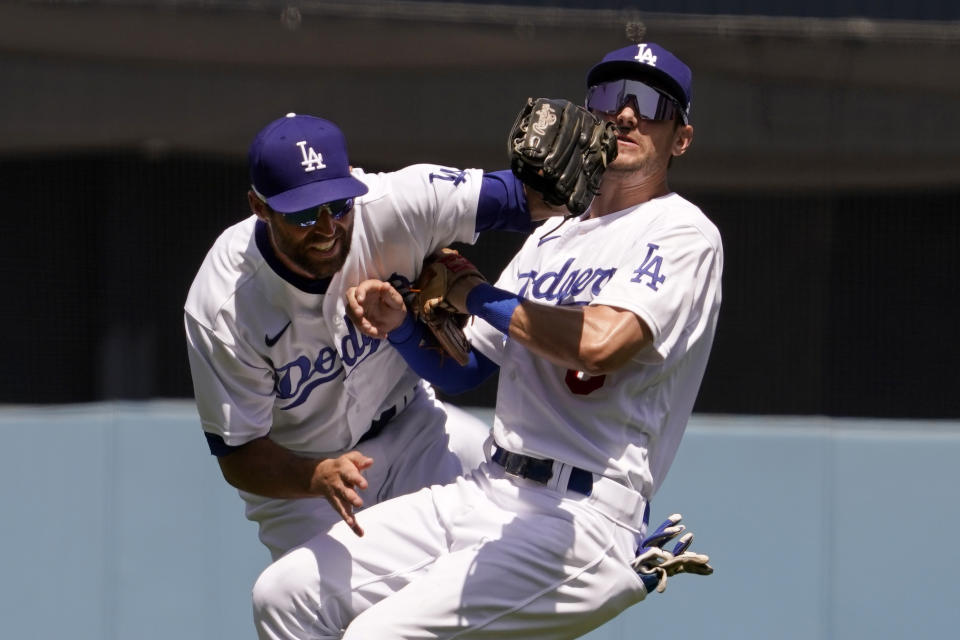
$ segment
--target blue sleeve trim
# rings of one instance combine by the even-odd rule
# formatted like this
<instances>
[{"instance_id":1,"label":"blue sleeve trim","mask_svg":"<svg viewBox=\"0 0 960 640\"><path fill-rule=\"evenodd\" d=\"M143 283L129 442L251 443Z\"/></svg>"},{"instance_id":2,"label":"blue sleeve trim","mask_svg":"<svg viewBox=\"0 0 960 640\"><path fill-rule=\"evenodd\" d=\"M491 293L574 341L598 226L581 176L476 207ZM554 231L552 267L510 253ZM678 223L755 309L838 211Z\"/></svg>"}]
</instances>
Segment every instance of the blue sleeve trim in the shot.
<instances>
[{"instance_id":1,"label":"blue sleeve trim","mask_svg":"<svg viewBox=\"0 0 960 640\"><path fill-rule=\"evenodd\" d=\"M506 336L509 336L509 327L512 314L521 301L520 296L495 287L487 283L483 283L474 287L467 296L466 302L468 311L473 315L481 318L489 323Z\"/></svg>"},{"instance_id":2,"label":"blue sleeve trim","mask_svg":"<svg viewBox=\"0 0 960 640\"><path fill-rule=\"evenodd\" d=\"M467 391L479 385L499 368L494 362L475 350L471 350L468 364L462 367L454 360L437 349L421 347L426 327L414 319L413 315L408 313L403 323L388 335L388 339L415 373L435 386L444 393L454 395Z\"/></svg>"},{"instance_id":3,"label":"blue sleeve trim","mask_svg":"<svg viewBox=\"0 0 960 640\"><path fill-rule=\"evenodd\" d=\"M205 432L204 433L211 454L217 457L223 457L239 449L241 446L232 446L227 444L221 436Z\"/></svg>"},{"instance_id":4,"label":"blue sleeve trim","mask_svg":"<svg viewBox=\"0 0 960 640\"><path fill-rule=\"evenodd\" d=\"M522 182L509 170L485 173L482 177L475 229L477 233L492 230L498 230L530 233L534 227L529 212Z\"/></svg>"}]
</instances>

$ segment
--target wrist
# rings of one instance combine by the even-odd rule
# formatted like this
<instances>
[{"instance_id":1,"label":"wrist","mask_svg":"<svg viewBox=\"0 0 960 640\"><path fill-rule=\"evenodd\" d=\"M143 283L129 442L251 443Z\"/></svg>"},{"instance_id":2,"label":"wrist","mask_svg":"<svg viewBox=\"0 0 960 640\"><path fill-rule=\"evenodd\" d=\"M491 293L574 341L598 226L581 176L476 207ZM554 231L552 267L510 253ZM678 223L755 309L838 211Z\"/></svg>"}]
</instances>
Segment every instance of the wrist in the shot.
<instances>
[{"instance_id":1,"label":"wrist","mask_svg":"<svg viewBox=\"0 0 960 640\"><path fill-rule=\"evenodd\" d=\"M416 325L416 321L412 313L408 311L400 325L388 333L388 341L392 344L401 344L407 341L413 336Z\"/></svg>"}]
</instances>

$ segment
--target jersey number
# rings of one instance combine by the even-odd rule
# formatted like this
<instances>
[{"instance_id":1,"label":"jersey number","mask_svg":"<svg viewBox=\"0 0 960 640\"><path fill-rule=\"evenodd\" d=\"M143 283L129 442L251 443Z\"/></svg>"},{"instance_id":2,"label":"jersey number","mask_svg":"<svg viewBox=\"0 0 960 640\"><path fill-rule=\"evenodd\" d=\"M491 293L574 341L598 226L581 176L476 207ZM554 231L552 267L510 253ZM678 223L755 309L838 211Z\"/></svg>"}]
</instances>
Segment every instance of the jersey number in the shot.
<instances>
[{"instance_id":1,"label":"jersey number","mask_svg":"<svg viewBox=\"0 0 960 640\"><path fill-rule=\"evenodd\" d=\"M606 375L595 376L591 377L582 372L568 369L565 378L565 382L571 392L577 395L587 395L603 386L605 381Z\"/></svg>"}]
</instances>

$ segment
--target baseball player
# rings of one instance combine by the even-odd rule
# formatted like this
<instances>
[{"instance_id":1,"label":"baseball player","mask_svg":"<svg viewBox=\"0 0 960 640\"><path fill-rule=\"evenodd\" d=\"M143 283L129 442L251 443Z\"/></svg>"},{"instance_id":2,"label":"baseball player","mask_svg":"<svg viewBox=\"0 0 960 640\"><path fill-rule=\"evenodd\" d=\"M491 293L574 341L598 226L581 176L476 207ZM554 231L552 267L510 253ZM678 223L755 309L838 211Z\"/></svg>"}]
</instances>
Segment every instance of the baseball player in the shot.
<instances>
[{"instance_id":1,"label":"baseball player","mask_svg":"<svg viewBox=\"0 0 960 640\"><path fill-rule=\"evenodd\" d=\"M211 453L216 456L224 476L246 502L246 517L259 524L259 537L274 558L342 519L358 536L363 533L353 514L358 508L432 484L447 482L482 461L481 443L490 429L467 413L441 404L395 350L362 334L345 317L344 290L366 279L401 275L415 279L425 255L454 241L472 242L478 232L493 228L530 231L530 206L543 218L551 211L540 201L527 204L522 185L509 171L491 173L420 164L390 173L369 174L349 166L345 138L333 123L313 116L289 114L268 124L254 139L249 150L250 189L247 195L252 215L224 231L210 250L196 276L185 303L185 329L197 407Z\"/></svg>"},{"instance_id":2,"label":"baseball player","mask_svg":"<svg viewBox=\"0 0 960 640\"><path fill-rule=\"evenodd\" d=\"M255 618L261 639L299 638L573 638L593 629L644 597L649 589L631 566L645 528L645 514L674 457L693 406L711 348L721 297L722 246L718 231L699 208L669 189L667 175L670 159L685 154L694 136L690 122L691 72L685 64L657 44L647 43L612 51L587 73L587 107L616 126L618 155L603 175L599 193L584 216L546 224L533 233L494 286L461 266L450 272L446 302L480 319L467 329L474 348L465 367L418 346L424 328L405 310L402 297L384 282L365 282L349 296L352 312L365 330L388 339L416 370L441 385L464 386L500 367L495 423L482 466L456 481L382 503L364 513L367 536L357 539L342 525L296 549L264 571L254 588Z\"/></svg>"}]
</instances>

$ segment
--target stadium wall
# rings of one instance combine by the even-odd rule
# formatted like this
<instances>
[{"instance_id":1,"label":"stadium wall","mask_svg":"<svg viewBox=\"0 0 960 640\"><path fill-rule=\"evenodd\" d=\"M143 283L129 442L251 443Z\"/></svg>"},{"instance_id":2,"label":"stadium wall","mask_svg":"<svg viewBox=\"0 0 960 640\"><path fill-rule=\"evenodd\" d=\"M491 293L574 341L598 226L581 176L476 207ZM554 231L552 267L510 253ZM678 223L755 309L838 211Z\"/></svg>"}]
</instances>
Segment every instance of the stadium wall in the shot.
<instances>
[{"instance_id":1,"label":"stadium wall","mask_svg":"<svg viewBox=\"0 0 960 640\"><path fill-rule=\"evenodd\" d=\"M678 639L741 637L747 640L901 640L908 637L947 638L954 634L957 588L953 569L960 561L960 552L951 541L960 524L954 490L960 483L960 423L945 421L902 421L695 414L676 461L652 508L654 521L680 510L697 537L695 548L710 555L717 572L711 577L682 576L672 579L665 594L653 596L587 636L590 640L631 640L656 634ZM68 637L74 640L253 640L248 590L269 556L256 540L255 527L243 518L241 500L224 481L206 449L192 404L183 400L3 408L0 413L0 501L3 505L0 601L4 637L33 640ZM490 409L473 409L489 421Z\"/></svg>"}]
</instances>

